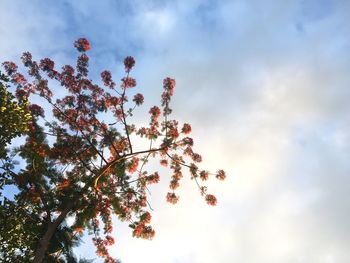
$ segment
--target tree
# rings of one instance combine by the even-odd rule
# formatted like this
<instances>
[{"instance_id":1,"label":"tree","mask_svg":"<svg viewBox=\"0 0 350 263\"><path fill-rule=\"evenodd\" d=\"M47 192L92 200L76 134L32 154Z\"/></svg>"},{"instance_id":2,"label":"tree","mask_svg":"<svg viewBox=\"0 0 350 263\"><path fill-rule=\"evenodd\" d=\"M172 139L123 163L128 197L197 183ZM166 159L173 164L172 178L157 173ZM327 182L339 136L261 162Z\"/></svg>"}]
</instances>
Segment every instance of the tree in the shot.
<instances>
[{"instance_id":1,"label":"tree","mask_svg":"<svg viewBox=\"0 0 350 263\"><path fill-rule=\"evenodd\" d=\"M40 228L30 241L36 245L29 248L28 258L34 262L41 262L54 255L58 259L63 258L50 248L56 237L64 227L72 240L86 229L92 234L97 255L105 258L105 262L117 262L109 255L107 247L113 244L112 229L112 214L116 215L121 221L128 221L134 237L152 239L155 233L150 225L151 217L147 195L148 185L159 182L160 178L158 171L151 172L146 170L146 165L150 158L158 158L161 165L166 166L172 171L172 175L166 200L174 205L179 199L175 192L183 175L183 168L188 169L201 194L209 205L217 205L215 196L207 193L207 187L201 184L211 175L208 171L200 170L197 165L202 160L201 156L193 151L193 139L187 136L191 131L191 126L186 123L180 126L177 120L170 119L171 113L170 103L175 87L175 79L165 78L163 82L163 92L161 96L161 107L154 106L149 110L150 118L149 126L139 127L129 122L136 108L144 102L144 96L139 93L134 94L130 100L129 95L136 86L136 81L131 75L131 71L135 64L135 59L129 56L124 59L125 73L119 88L113 80L111 72L106 70L101 73L103 86L94 83L88 77L88 66L89 58L86 53L90 48L89 42L82 37L73 44L80 53L75 69L69 65L63 66L61 70L55 69L55 63L49 57L36 62L28 51L23 54L22 61L27 70L30 81L17 70L17 66L11 62L4 62L3 66L16 90L16 99L32 98L41 99L45 109L53 116L48 119L44 109L36 104L30 104L31 120L27 122L28 130L25 143L12 151L27 164L15 173L14 165L3 166L2 178L6 177L6 183L17 187L19 193L14 196L15 202L35 216L35 227ZM138 150L133 142L136 136L149 141L149 147ZM65 89L63 97L55 97L50 87L55 82ZM221 181L225 178L225 171L219 170L214 176ZM64 221L69 217L74 219L73 225L65 226Z\"/></svg>"}]
</instances>

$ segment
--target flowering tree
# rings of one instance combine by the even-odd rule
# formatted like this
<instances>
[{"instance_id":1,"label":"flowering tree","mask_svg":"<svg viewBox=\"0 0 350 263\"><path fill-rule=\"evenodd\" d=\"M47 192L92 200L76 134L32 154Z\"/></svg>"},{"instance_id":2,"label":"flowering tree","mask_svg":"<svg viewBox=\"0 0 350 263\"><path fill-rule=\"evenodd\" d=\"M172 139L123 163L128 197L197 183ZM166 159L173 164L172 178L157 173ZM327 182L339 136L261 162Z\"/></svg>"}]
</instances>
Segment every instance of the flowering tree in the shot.
<instances>
[{"instance_id":1,"label":"flowering tree","mask_svg":"<svg viewBox=\"0 0 350 263\"><path fill-rule=\"evenodd\" d=\"M180 199L175 191L179 186L185 168L198 187L200 193L209 205L216 205L217 200L214 195L207 193L207 187L201 184L211 175L208 171L202 170L197 166L202 160L201 156L193 151L193 139L187 136L191 131L191 126L187 123L180 125L179 122L170 118L172 110L170 104L175 88L175 79L164 78L160 107L154 106L149 109L150 121L146 127L138 127L130 121L135 109L143 103L144 97L140 92L129 98L129 90L136 87L136 81L131 75L131 71L135 65L135 60L131 57L124 58L125 74L119 86L114 82L111 72L106 70L101 73L103 85L94 84L88 77L88 66L89 58L86 53L90 48L89 42L82 37L73 44L80 53L75 69L69 65L63 66L61 70L55 69L54 61L48 58L35 62L29 52L23 54L22 61L28 72L30 81L18 71L17 66L11 62L3 62L5 71L16 88L16 96L18 100L37 97L45 101L48 106L44 109L36 104L30 104L31 119L27 123L28 130L25 143L13 151L13 155L18 154L27 164L16 172L12 165L2 166L2 176L7 184L15 185L20 192L14 197L18 203L35 213L39 235L31 241L36 243L35 250L28 252L28 257L35 262L41 262L49 256L61 258L61 252L50 250L50 244L68 217L74 218L74 223L69 229L72 240L82 234L86 228L90 231L99 256L105 258L105 262L116 262L108 253L107 247L113 244L112 229L112 214L116 215L120 220L129 222L134 237L152 239L155 233L150 225L151 217L147 196L147 186L160 182L160 174L156 171L150 172L145 167L150 158L158 158L160 164L169 168L172 175L166 200L174 205ZM56 81L65 89L65 96L59 98L54 96L49 86ZM136 135L149 141L149 145L146 149L136 150L133 141ZM225 171L219 170L214 174L218 180L225 180ZM105 116L113 117L113 123L107 123ZM50 109L51 119L44 116Z\"/></svg>"}]
</instances>

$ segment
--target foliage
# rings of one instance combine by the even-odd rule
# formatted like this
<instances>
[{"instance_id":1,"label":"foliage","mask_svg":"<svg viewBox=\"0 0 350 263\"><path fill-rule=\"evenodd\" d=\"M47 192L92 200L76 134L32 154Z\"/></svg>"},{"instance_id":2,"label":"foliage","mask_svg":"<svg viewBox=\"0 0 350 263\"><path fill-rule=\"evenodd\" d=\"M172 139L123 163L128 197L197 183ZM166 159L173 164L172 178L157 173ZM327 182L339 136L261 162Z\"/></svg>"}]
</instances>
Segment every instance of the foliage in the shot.
<instances>
[{"instance_id":1,"label":"foliage","mask_svg":"<svg viewBox=\"0 0 350 263\"><path fill-rule=\"evenodd\" d=\"M25 143L13 151L26 163L25 167L17 168L12 164L2 166L2 177L7 184L17 187L19 193L14 196L15 204L20 204L24 217L31 221L34 217L33 229L25 229L21 222L10 227L28 233L28 258L34 262L47 261L50 256L55 255L57 260L61 258L55 251L60 245L54 245L62 232L73 242L86 230L93 235L93 241L98 255L105 258L105 262L117 262L109 255L107 247L115 243L112 234L112 214L116 215L120 220L129 222L134 237L152 239L155 233L150 225L151 215L147 197L148 186L159 182L161 176L157 171L149 172L145 167L150 158L158 158L161 165L169 167L171 173L170 190L166 195L166 200L174 205L180 198L175 192L183 176L183 168L188 169L189 175L195 182L201 194L209 205L217 205L215 196L207 193L207 187L201 184L211 175L208 171L200 170L197 165L202 160L201 156L193 151L193 139L187 136L191 131L191 126L187 123L180 125L178 121L170 119L171 112L170 103L175 87L175 79L165 78L163 82L163 92L161 96L161 107L154 106L149 109L150 118L149 125L140 128L130 122L136 107L142 105L145 97L139 93L131 95L136 85L136 81L130 74L135 65L135 61L131 56L124 59L125 73L118 88L113 80L111 72L106 70L101 73L103 86L94 83L88 77L89 58L86 53L91 47L87 39L78 39L74 45L80 53L75 69L69 65L63 66L60 70L56 69L54 61L48 58L41 59L38 63L28 51L22 55L22 62L27 69L30 81L17 70L17 66L11 62L2 63L12 84L16 86L16 95L18 100L25 98L41 100L46 110L36 104L30 104L31 120L27 120L27 134ZM136 136L148 141L150 147L136 150L135 140ZM62 97L55 97L50 87L56 82L60 85ZM225 172L221 170L214 174L219 181L225 178ZM73 226L67 226L63 223L69 217L74 218ZM65 248L63 240L61 248ZM26 250L21 253L26 255Z\"/></svg>"},{"instance_id":2,"label":"foliage","mask_svg":"<svg viewBox=\"0 0 350 263\"><path fill-rule=\"evenodd\" d=\"M5 147L13 138L22 134L27 131L27 124L30 120L31 116L28 109L28 102L26 97L19 97L17 101L13 95L8 91L8 86L5 84L8 80L6 76L0 72L0 158L5 158L6 154Z\"/></svg>"}]
</instances>

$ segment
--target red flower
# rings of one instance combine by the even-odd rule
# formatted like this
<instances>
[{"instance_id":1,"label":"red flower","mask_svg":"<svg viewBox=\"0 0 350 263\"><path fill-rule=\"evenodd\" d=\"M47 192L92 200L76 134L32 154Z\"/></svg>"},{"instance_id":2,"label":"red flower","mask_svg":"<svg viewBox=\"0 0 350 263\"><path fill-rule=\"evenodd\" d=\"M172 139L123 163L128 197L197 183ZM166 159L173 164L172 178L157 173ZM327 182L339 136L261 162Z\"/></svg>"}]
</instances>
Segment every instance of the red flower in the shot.
<instances>
[{"instance_id":1,"label":"red flower","mask_svg":"<svg viewBox=\"0 0 350 263\"><path fill-rule=\"evenodd\" d=\"M187 123L186 122L183 126L182 131L182 133L187 134L189 134L191 131L191 125Z\"/></svg>"},{"instance_id":2,"label":"red flower","mask_svg":"<svg viewBox=\"0 0 350 263\"><path fill-rule=\"evenodd\" d=\"M160 116L161 112L159 108L160 107L155 106L151 108L149 112L149 113L153 116L151 117L156 119Z\"/></svg>"},{"instance_id":3,"label":"red flower","mask_svg":"<svg viewBox=\"0 0 350 263\"><path fill-rule=\"evenodd\" d=\"M106 237L106 241L107 245L113 245L115 242L114 238L112 236L108 235Z\"/></svg>"},{"instance_id":4,"label":"red flower","mask_svg":"<svg viewBox=\"0 0 350 263\"><path fill-rule=\"evenodd\" d=\"M191 155L193 161L196 162L201 162L202 160L201 154L200 156L198 153L193 153L192 156Z\"/></svg>"},{"instance_id":5,"label":"red flower","mask_svg":"<svg viewBox=\"0 0 350 263\"><path fill-rule=\"evenodd\" d=\"M105 71L102 72L101 75L102 80L105 86L107 86L111 88L114 88L115 84L112 80L112 76L110 71L105 70Z\"/></svg>"},{"instance_id":6,"label":"red flower","mask_svg":"<svg viewBox=\"0 0 350 263\"><path fill-rule=\"evenodd\" d=\"M166 199L168 200L166 201L172 204L176 204L178 202L179 198L179 197L174 194L176 193L167 193Z\"/></svg>"},{"instance_id":7,"label":"red flower","mask_svg":"<svg viewBox=\"0 0 350 263\"><path fill-rule=\"evenodd\" d=\"M88 39L83 38L79 38L76 42L75 40L74 47L76 47L79 52L85 52L89 50L90 50L90 43L86 40Z\"/></svg>"},{"instance_id":8,"label":"red flower","mask_svg":"<svg viewBox=\"0 0 350 263\"><path fill-rule=\"evenodd\" d=\"M134 67L135 63L135 61L133 57L129 56L127 56L124 60L125 71L128 72Z\"/></svg>"},{"instance_id":9,"label":"red flower","mask_svg":"<svg viewBox=\"0 0 350 263\"><path fill-rule=\"evenodd\" d=\"M206 201L209 205L214 206L217 204L217 200L215 196L210 194L207 194L205 198Z\"/></svg>"},{"instance_id":10,"label":"red flower","mask_svg":"<svg viewBox=\"0 0 350 263\"><path fill-rule=\"evenodd\" d=\"M46 58L41 60L39 65L40 69L42 69L44 71L50 71L54 69L54 61L50 60L52 59Z\"/></svg>"},{"instance_id":11,"label":"red flower","mask_svg":"<svg viewBox=\"0 0 350 263\"><path fill-rule=\"evenodd\" d=\"M144 96L142 94L138 93L134 96L133 100L137 106L141 105L144 101Z\"/></svg>"},{"instance_id":12,"label":"red flower","mask_svg":"<svg viewBox=\"0 0 350 263\"><path fill-rule=\"evenodd\" d=\"M129 173L133 173L136 172L139 164L139 158L135 157L133 158L132 158L131 162L128 167L127 169Z\"/></svg>"},{"instance_id":13,"label":"red flower","mask_svg":"<svg viewBox=\"0 0 350 263\"><path fill-rule=\"evenodd\" d=\"M42 117L44 116L44 112L43 108L36 104L31 104L29 107L29 109L35 117L36 116L42 116Z\"/></svg>"},{"instance_id":14,"label":"red flower","mask_svg":"<svg viewBox=\"0 0 350 263\"><path fill-rule=\"evenodd\" d=\"M6 73L9 75L11 75L16 72L18 68L16 64L12 62L6 61L7 62L3 62L2 64L5 69Z\"/></svg>"},{"instance_id":15,"label":"red flower","mask_svg":"<svg viewBox=\"0 0 350 263\"><path fill-rule=\"evenodd\" d=\"M140 218L140 221L146 224L150 223L151 219L151 214L148 212L146 212L142 214Z\"/></svg>"},{"instance_id":16,"label":"red flower","mask_svg":"<svg viewBox=\"0 0 350 263\"><path fill-rule=\"evenodd\" d=\"M194 142L193 144L193 139L189 137L186 137L182 139L182 141L184 144L185 145L193 146Z\"/></svg>"},{"instance_id":17,"label":"red flower","mask_svg":"<svg viewBox=\"0 0 350 263\"><path fill-rule=\"evenodd\" d=\"M32 57L31 53L28 52L24 52L22 55L21 59L23 63L26 67L31 65L32 63Z\"/></svg>"},{"instance_id":18,"label":"red flower","mask_svg":"<svg viewBox=\"0 0 350 263\"><path fill-rule=\"evenodd\" d=\"M19 73L17 73L12 76L12 77L14 81L18 84L22 84L22 83L26 82L26 81L23 75Z\"/></svg>"},{"instance_id":19,"label":"red flower","mask_svg":"<svg viewBox=\"0 0 350 263\"><path fill-rule=\"evenodd\" d=\"M216 178L220 180L224 180L226 178L226 174L225 174L224 170L218 170L217 175L216 173Z\"/></svg>"},{"instance_id":20,"label":"red flower","mask_svg":"<svg viewBox=\"0 0 350 263\"><path fill-rule=\"evenodd\" d=\"M163 80L163 86L166 91L170 97L172 96L175 88L176 83L175 79L172 79L168 77Z\"/></svg>"},{"instance_id":21,"label":"red flower","mask_svg":"<svg viewBox=\"0 0 350 263\"><path fill-rule=\"evenodd\" d=\"M155 173L146 177L146 178L148 184L154 183L158 183L160 179L158 172L155 172Z\"/></svg>"},{"instance_id":22,"label":"red flower","mask_svg":"<svg viewBox=\"0 0 350 263\"><path fill-rule=\"evenodd\" d=\"M177 127L170 127L167 134L170 138L177 139L175 138L179 137L179 134L176 128Z\"/></svg>"},{"instance_id":23,"label":"red flower","mask_svg":"<svg viewBox=\"0 0 350 263\"><path fill-rule=\"evenodd\" d=\"M136 80L133 78L130 77L126 77L122 79L123 84L122 82L121 87L124 89L128 88L132 88L136 86Z\"/></svg>"},{"instance_id":24,"label":"red flower","mask_svg":"<svg viewBox=\"0 0 350 263\"><path fill-rule=\"evenodd\" d=\"M169 189L170 188L172 190L174 190L178 188L179 187L179 183L178 180L174 179L170 181Z\"/></svg>"},{"instance_id":25,"label":"red flower","mask_svg":"<svg viewBox=\"0 0 350 263\"><path fill-rule=\"evenodd\" d=\"M206 171L204 170L200 172L200 175L199 175L202 180L205 181L208 179L209 175L210 174Z\"/></svg>"},{"instance_id":26,"label":"red flower","mask_svg":"<svg viewBox=\"0 0 350 263\"><path fill-rule=\"evenodd\" d=\"M162 159L161 161L160 159L160 164L165 167L169 166L168 165L168 161L166 159Z\"/></svg>"}]
</instances>

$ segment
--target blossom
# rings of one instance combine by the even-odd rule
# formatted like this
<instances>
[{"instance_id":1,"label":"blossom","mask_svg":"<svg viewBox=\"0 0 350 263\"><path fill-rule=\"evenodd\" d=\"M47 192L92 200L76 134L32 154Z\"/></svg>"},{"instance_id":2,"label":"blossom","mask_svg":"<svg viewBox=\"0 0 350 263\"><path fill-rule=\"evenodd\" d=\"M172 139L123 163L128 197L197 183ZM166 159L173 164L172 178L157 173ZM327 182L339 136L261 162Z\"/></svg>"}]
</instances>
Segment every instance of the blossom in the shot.
<instances>
[{"instance_id":1,"label":"blossom","mask_svg":"<svg viewBox=\"0 0 350 263\"><path fill-rule=\"evenodd\" d=\"M84 52L90 50L90 43L86 40L88 39L83 38L79 38L76 42L75 40L74 47L76 47L79 52Z\"/></svg>"},{"instance_id":2,"label":"blossom","mask_svg":"<svg viewBox=\"0 0 350 263\"><path fill-rule=\"evenodd\" d=\"M132 88L136 86L136 80L134 78L128 77L126 77L122 79L122 82L121 87L124 89L128 88Z\"/></svg>"},{"instance_id":3,"label":"blossom","mask_svg":"<svg viewBox=\"0 0 350 263\"><path fill-rule=\"evenodd\" d=\"M70 76L74 75L74 69L73 67L69 65L66 65L62 67L62 74L65 75L70 75Z\"/></svg>"},{"instance_id":4,"label":"blossom","mask_svg":"<svg viewBox=\"0 0 350 263\"><path fill-rule=\"evenodd\" d=\"M146 212L142 214L140 218L141 222L145 223L146 224L150 223L151 219L151 214L148 212Z\"/></svg>"},{"instance_id":5,"label":"blossom","mask_svg":"<svg viewBox=\"0 0 350 263\"><path fill-rule=\"evenodd\" d=\"M202 160L201 154L200 156L198 153L193 153L192 156L191 155L193 161L196 162L201 162Z\"/></svg>"},{"instance_id":6,"label":"blossom","mask_svg":"<svg viewBox=\"0 0 350 263\"><path fill-rule=\"evenodd\" d=\"M164 105L163 114L165 116L171 114L172 110L169 106L169 103L173 94L176 83L175 80L168 77L163 80L163 85L164 91L161 96L161 102L163 107Z\"/></svg>"},{"instance_id":7,"label":"blossom","mask_svg":"<svg viewBox=\"0 0 350 263\"><path fill-rule=\"evenodd\" d=\"M175 139L180 136L179 135L177 128L176 130L176 127L169 127L169 129L167 133L167 136L173 139Z\"/></svg>"},{"instance_id":8,"label":"blossom","mask_svg":"<svg viewBox=\"0 0 350 263\"><path fill-rule=\"evenodd\" d=\"M133 236L140 238L149 239L149 240L153 238L155 234L155 232L152 228L151 226L145 226L144 223L137 224L133 232Z\"/></svg>"},{"instance_id":9,"label":"blossom","mask_svg":"<svg viewBox=\"0 0 350 263\"><path fill-rule=\"evenodd\" d=\"M26 82L26 81L23 75L19 73L17 73L12 76L13 82L14 80L17 84L21 84L25 82Z\"/></svg>"},{"instance_id":10,"label":"blossom","mask_svg":"<svg viewBox=\"0 0 350 263\"><path fill-rule=\"evenodd\" d=\"M170 181L169 189L170 188L172 190L174 190L178 188L179 187L179 183L178 180L174 179Z\"/></svg>"},{"instance_id":11,"label":"blossom","mask_svg":"<svg viewBox=\"0 0 350 263\"><path fill-rule=\"evenodd\" d=\"M139 164L139 158L136 157L132 158L132 159L127 169L129 173L133 173L136 172Z\"/></svg>"},{"instance_id":12,"label":"blossom","mask_svg":"<svg viewBox=\"0 0 350 263\"><path fill-rule=\"evenodd\" d=\"M220 180L224 180L226 177L225 171L223 170L218 170L217 175L216 173L216 178Z\"/></svg>"},{"instance_id":13,"label":"blossom","mask_svg":"<svg viewBox=\"0 0 350 263\"><path fill-rule=\"evenodd\" d=\"M113 245L115 242L114 238L112 236L108 235L106 237L106 241L107 245Z\"/></svg>"},{"instance_id":14,"label":"blossom","mask_svg":"<svg viewBox=\"0 0 350 263\"><path fill-rule=\"evenodd\" d=\"M22 62L26 67L31 65L32 63L32 56L30 52L24 52L21 57Z\"/></svg>"},{"instance_id":15,"label":"blossom","mask_svg":"<svg viewBox=\"0 0 350 263\"><path fill-rule=\"evenodd\" d=\"M207 194L205 197L206 202L207 202L209 205L214 206L217 204L217 200L215 196L210 194Z\"/></svg>"},{"instance_id":16,"label":"blossom","mask_svg":"<svg viewBox=\"0 0 350 263\"><path fill-rule=\"evenodd\" d=\"M152 116L152 117L157 118L159 117L161 113L160 114L160 110L159 107L155 106L151 108L149 112Z\"/></svg>"},{"instance_id":17,"label":"blossom","mask_svg":"<svg viewBox=\"0 0 350 263\"><path fill-rule=\"evenodd\" d=\"M3 66L5 70L8 75L11 75L16 72L18 68L16 64L12 62L6 61L2 63Z\"/></svg>"},{"instance_id":18,"label":"blossom","mask_svg":"<svg viewBox=\"0 0 350 263\"><path fill-rule=\"evenodd\" d=\"M175 88L176 83L175 79L173 79L168 77L163 80L163 86L165 90L168 94L170 96L172 96Z\"/></svg>"},{"instance_id":19,"label":"blossom","mask_svg":"<svg viewBox=\"0 0 350 263\"><path fill-rule=\"evenodd\" d=\"M50 71L54 69L54 61L52 61L52 60L48 58L45 58L41 60L39 66L41 70L46 71Z\"/></svg>"},{"instance_id":20,"label":"blossom","mask_svg":"<svg viewBox=\"0 0 350 263\"><path fill-rule=\"evenodd\" d=\"M176 204L178 202L179 198L179 197L174 194L176 193L167 193L166 199L168 200L166 201L172 204Z\"/></svg>"},{"instance_id":21,"label":"blossom","mask_svg":"<svg viewBox=\"0 0 350 263\"><path fill-rule=\"evenodd\" d=\"M193 163L191 163L190 166L190 172L191 176L196 177L197 177L197 175L198 167Z\"/></svg>"},{"instance_id":22,"label":"blossom","mask_svg":"<svg viewBox=\"0 0 350 263\"><path fill-rule=\"evenodd\" d=\"M29 109L35 117L36 116L42 116L42 117L44 116L44 112L43 108L36 104L31 104L29 107Z\"/></svg>"},{"instance_id":23,"label":"blossom","mask_svg":"<svg viewBox=\"0 0 350 263\"><path fill-rule=\"evenodd\" d=\"M21 89L17 89L15 95L16 93L16 97L19 98L23 98L23 97L28 95L28 94L25 90Z\"/></svg>"},{"instance_id":24,"label":"blossom","mask_svg":"<svg viewBox=\"0 0 350 263\"><path fill-rule=\"evenodd\" d=\"M168 165L168 161L166 159L162 159L161 161L160 159L160 164L165 167L169 166Z\"/></svg>"},{"instance_id":25,"label":"blossom","mask_svg":"<svg viewBox=\"0 0 350 263\"><path fill-rule=\"evenodd\" d=\"M194 142L193 144L193 139L189 137L186 137L182 139L182 141L184 144L185 145L193 146Z\"/></svg>"},{"instance_id":26,"label":"blossom","mask_svg":"<svg viewBox=\"0 0 350 263\"><path fill-rule=\"evenodd\" d=\"M206 181L208 179L209 175L210 174L206 171L204 170L200 172L199 177L204 181Z\"/></svg>"},{"instance_id":27,"label":"blossom","mask_svg":"<svg viewBox=\"0 0 350 263\"><path fill-rule=\"evenodd\" d=\"M146 178L148 184L154 183L158 183L160 179L160 177L158 173L159 172L155 172L155 173L148 176Z\"/></svg>"},{"instance_id":28,"label":"blossom","mask_svg":"<svg viewBox=\"0 0 350 263\"><path fill-rule=\"evenodd\" d=\"M189 134L191 131L191 125L187 123L186 122L183 126L182 131L182 133L187 134Z\"/></svg>"},{"instance_id":29,"label":"blossom","mask_svg":"<svg viewBox=\"0 0 350 263\"><path fill-rule=\"evenodd\" d=\"M134 96L133 100L137 106L141 105L144 101L144 96L142 94L138 93Z\"/></svg>"},{"instance_id":30,"label":"blossom","mask_svg":"<svg viewBox=\"0 0 350 263\"><path fill-rule=\"evenodd\" d=\"M103 82L105 86L108 86L112 88L114 86L110 86L114 84L112 80L112 76L110 71L104 70L106 71L101 72L101 77Z\"/></svg>"},{"instance_id":31,"label":"blossom","mask_svg":"<svg viewBox=\"0 0 350 263\"><path fill-rule=\"evenodd\" d=\"M125 71L128 72L134 67L135 63L135 61L133 57L129 56L127 56L124 60Z\"/></svg>"},{"instance_id":32,"label":"blossom","mask_svg":"<svg viewBox=\"0 0 350 263\"><path fill-rule=\"evenodd\" d=\"M78 57L77 62L77 70L81 75L86 77L88 73L88 64L89 58L85 53Z\"/></svg>"}]
</instances>

